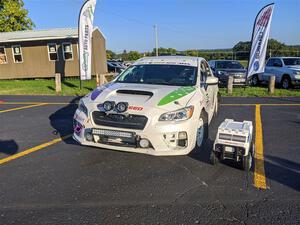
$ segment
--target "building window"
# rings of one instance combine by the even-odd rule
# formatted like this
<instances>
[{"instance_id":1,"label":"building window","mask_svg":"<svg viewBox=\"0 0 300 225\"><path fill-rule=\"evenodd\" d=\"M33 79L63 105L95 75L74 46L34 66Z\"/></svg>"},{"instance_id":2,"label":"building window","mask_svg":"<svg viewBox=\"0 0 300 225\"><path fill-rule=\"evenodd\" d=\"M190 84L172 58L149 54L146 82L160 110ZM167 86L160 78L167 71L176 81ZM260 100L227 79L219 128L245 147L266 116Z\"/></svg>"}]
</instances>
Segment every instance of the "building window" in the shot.
<instances>
[{"instance_id":1,"label":"building window","mask_svg":"<svg viewBox=\"0 0 300 225\"><path fill-rule=\"evenodd\" d=\"M23 61L23 59L21 47L20 45L15 45L17 46L12 46L12 49L14 61L16 63L22 63Z\"/></svg>"},{"instance_id":2,"label":"building window","mask_svg":"<svg viewBox=\"0 0 300 225\"><path fill-rule=\"evenodd\" d=\"M70 43L63 43L63 56L65 61L73 60L73 55L72 44Z\"/></svg>"},{"instance_id":3,"label":"building window","mask_svg":"<svg viewBox=\"0 0 300 225\"><path fill-rule=\"evenodd\" d=\"M57 61L59 60L58 56L57 45L54 43L49 43L48 46L48 56L50 61Z\"/></svg>"},{"instance_id":4,"label":"building window","mask_svg":"<svg viewBox=\"0 0 300 225\"><path fill-rule=\"evenodd\" d=\"M6 51L4 46L0 46L0 64L7 64L8 63L7 60Z\"/></svg>"}]
</instances>

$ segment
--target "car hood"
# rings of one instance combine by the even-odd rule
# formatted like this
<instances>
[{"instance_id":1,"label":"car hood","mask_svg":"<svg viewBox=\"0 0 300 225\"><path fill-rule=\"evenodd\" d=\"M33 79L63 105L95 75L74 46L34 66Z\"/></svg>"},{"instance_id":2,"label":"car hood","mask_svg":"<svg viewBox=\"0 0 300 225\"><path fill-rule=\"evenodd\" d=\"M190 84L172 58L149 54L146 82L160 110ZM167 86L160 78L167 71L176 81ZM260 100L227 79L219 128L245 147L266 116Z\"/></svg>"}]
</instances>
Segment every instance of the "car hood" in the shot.
<instances>
[{"instance_id":1,"label":"car hood","mask_svg":"<svg viewBox=\"0 0 300 225\"><path fill-rule=\"evenodd\" d=\"M217 71L224 71L230 73L246 73L246 69L217 69Z\"/></svg>"},{"instance_id":2,"label":"car hood","mask_svg":"<svg viewBox=\"0 0 300 225\"><path fill-rule=\"evenodd\" d=\"M300 65L296 65L292 66L287 66L288 68L298 71L300 71Z\"/></svg>"},{"instance_id":3,"label":"car hood","mask_svg":"<svg viewBox=\"0 0 300 225\"><path fill-rule=\"evenodd\" d=\"M112 82L99 87L89 94L83 98L85 104L99 105L107 101L114 101L115 103L122 102L128 102L128 110L137 111L142 111L146 110L159 109L167 111L176 110L185 107L196 91L196 87L184 87L176 86L158 85L140 84L118 83Z\"/></svg>"}]
</instances>

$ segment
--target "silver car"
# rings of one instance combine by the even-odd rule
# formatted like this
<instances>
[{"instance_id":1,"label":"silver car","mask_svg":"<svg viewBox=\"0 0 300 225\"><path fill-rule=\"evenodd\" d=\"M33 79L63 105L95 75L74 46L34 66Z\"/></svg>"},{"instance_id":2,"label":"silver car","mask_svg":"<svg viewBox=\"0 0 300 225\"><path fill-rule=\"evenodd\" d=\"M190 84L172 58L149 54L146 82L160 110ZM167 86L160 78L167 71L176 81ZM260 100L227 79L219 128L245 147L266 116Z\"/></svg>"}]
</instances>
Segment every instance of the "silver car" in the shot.
<instances>
[{"instance_id":1,"label":"silver car","mask_svg":"<svg viewBox=\"0 0 300 225\"><path fill-rule=\"evenodd\" d=\"M265 71L265 72L261 74L256 75L252 78L252 82L254 85L259 83L260 82L264 82L268 81L270 76L275 76L275 81L276 83L281 85L282 88L287 89L292 87L293 86L300 85L300 57L270 57L266 64Z\"/></svg>"}]
</instances>

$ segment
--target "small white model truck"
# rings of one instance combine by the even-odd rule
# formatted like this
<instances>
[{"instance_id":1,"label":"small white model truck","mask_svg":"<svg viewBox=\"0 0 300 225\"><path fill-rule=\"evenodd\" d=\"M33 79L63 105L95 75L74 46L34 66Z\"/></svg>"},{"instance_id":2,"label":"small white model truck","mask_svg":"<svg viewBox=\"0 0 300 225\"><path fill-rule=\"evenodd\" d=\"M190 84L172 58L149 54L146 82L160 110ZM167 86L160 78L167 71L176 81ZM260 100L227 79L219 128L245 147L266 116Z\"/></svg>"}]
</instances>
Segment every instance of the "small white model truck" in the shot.
<instances>
[{"instance_id":1,"label":"small white model truck","mask_svg":"<svg viewBox=\"0 0 300 225\"><path fill-rule=\"evenodd\" d=\"M210 156L210 160L213 165L217 163L220 160L230 159L240 164L243 170L248 171L251 169L252 161L252 156L254 152L253 137L253 126L251 121L238 122L231 119L225 119L225 121L219 126L218 131L213 147L213 149Z\"/></svg>"}]
</instances>

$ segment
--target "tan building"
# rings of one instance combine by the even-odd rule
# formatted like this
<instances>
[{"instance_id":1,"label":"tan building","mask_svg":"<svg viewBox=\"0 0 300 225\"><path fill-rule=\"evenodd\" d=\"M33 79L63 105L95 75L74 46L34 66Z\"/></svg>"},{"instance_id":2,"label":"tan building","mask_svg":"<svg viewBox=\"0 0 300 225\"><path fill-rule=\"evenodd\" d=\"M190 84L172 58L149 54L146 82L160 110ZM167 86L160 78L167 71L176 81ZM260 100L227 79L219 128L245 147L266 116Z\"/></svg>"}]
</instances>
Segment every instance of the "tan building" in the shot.
<instances>
[{"instance_id":1,"label":"tan building","mask_svg":"<svg viewBox=\"0 0 300 225\"><path fill-rule=\"evenodd\" d=\"M55 73L60 73L64 76L79 76L78 49L78 30L77 29L57 29L43 30L23 31L0 33L0 79L42 78L54 77ZM92 75L107 73L107 64L105 42L105 37L97 27L93 32L92 45Z\"/></svg>"}]
</instances>

